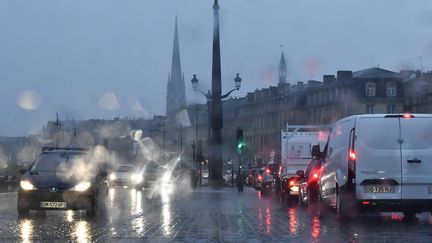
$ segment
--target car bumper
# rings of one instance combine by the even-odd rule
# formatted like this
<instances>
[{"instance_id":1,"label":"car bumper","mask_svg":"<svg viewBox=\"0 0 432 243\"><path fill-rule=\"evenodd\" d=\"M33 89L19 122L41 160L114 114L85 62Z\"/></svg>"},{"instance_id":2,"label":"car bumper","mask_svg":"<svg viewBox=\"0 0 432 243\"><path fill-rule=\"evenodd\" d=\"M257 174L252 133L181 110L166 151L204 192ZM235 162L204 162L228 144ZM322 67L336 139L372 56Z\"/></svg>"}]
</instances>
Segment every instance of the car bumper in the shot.
<instances>
[{"instance_id":1,"label":"car bumper","mask_svg":"<svg viewBox=\"0 0 432 243\"><path fill-rule=\"evenodd\" d=\"M413 210L418 212L427 211L432 211L432 199L420 199L416 200L414 199L412 200L356 200L359 207L360 211L365 211L388 212L392 212L411 211Z\"/></svg>"},{"instance_id":2,"label":"car bumper","mask_svg":"<svg viewBox=\"0 0 432 243\"><path fill-rule=\"evenodd\" d=\"M52 192L46 191L27 191L19 190L17 202L19 207L22 207L35 210L63 210L67 209L76 210L85 210L91 207L95 200L95 194L90 190L85 192L65 191ZM66 203L65 208L47 208L41 207L41 202L62 202Z\"/></svg>"}]
</instances>

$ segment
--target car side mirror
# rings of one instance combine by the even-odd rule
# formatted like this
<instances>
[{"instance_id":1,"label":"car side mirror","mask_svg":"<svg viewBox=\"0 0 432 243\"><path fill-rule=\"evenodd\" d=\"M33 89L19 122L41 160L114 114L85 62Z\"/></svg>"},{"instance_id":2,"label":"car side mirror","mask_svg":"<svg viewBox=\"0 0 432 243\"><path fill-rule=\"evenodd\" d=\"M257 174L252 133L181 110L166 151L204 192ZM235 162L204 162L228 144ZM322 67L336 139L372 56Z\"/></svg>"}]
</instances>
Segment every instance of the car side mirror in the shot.
<instances>
[{"instance_id":1,"label":"car side mirror","mask_svg":"<svg viewBox=\"0 0 432 243\"><path fill-rule=\"evenodd\" d=\"M320 145L314 145L312 148L312 149L311 153L312 157L320 157L321 155L320 149Z\"/></svg>"},{"instance_id":2,"label":"car side mirror","mask_svg":"<svg viewBox=\"0 0 432 243\"><path fill-rule=\"evenodd\" d=\"M297 170L296 173L300 178L303 178L304 176L304 171L302 170Z\"/></svg>"},{"instance_id":3,"label":"car side mirror","mask_svg":"<svg viewBox=\"0 0 432 243\"><path fill-rule=\"evenodd\" d=\"M27 169L21 169L19 171L21 174L25 174L27 171Z\"/></svg>"}]
</instances>

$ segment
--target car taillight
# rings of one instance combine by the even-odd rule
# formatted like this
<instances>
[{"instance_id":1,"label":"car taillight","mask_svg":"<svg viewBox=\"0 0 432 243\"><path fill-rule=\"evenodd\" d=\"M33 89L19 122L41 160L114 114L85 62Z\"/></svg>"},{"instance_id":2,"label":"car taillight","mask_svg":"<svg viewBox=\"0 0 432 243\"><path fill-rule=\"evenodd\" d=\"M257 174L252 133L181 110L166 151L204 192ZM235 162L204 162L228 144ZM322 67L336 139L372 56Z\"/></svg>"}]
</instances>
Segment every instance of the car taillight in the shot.
<instances>
[{"instance_id":1,"label":"car taillight","mask_svg":"<svg viewBox=\"0 0 432 243\"><path fill-rule=\"evenodd\" d=\"M348 158L348 180L353 183L356 177L356 172L355 174L356 168L356 164L357 154L355 150L355 129L353 128L350 133L349 147Z\"/></svg>"},{"instance_id":2,"label":"car taillight","mask_svg":"<svg viewBox=\"0 0 432 243\"><path fill-rule=\"evenodd\" d=\"M263 178L260 174L258 177L258 180L262 180Z\"/></svg>"},{"instance_id":3,"label":"car taillight","mask_svg":"<svg viewBox=\"0 0 432 243\"><path fill-rule=\"evenodd\" d=\"M270 169L266 169L266 174L270 175L271 171Z\"/></svg>"},{"instance_id":4,"label":"car taillight","mask_svg":"<svg viewBox=\"0 0 432 243\"><path fill-rule=\"evenodd\" d=\"M295 183L292 179L290 182L289 180L289 185L290 187L295 185Z\"/></svg>"},{"instance_id":5,"label":"car taillight","mask_svg":"<svg viewBox=\"0 0 432 243\"><path fill-rule=\"evenodd\" d=\"M352 150L349 152L349 158L354 161L356 160L356 152Z\"/></svg>"},{"instance_id":6,"label":"car taillight","mask_svg":"<svg viewBox=\"0 0 432 243\"><path fill-rule=\"evenodd\" d=\"M313 179L318 179L319 176L317 172L313 173Z\"/></svg>"},{"instance_id":7,"label":"car taillight","mask_svg":"<svg viewBox=\"0 0 432 243\"><path fill-rule=\"evenodd\" d=\"M404 115L403 113L403 118L407 118L407 119L415 117L411 114L405 113Z\"/></svg>"}]
</instances>

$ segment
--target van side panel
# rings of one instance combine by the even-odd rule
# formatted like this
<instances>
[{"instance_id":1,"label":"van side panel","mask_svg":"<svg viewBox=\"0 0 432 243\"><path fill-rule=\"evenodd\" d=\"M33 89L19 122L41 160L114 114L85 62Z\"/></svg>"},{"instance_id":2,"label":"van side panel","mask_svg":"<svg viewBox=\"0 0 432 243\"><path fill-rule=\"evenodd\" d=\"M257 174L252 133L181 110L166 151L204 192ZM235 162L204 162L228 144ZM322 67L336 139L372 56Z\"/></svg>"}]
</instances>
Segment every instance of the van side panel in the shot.
<instances>
[{"instance_id":1,"label":"van side panel","mask_svg":"<svg viewBox=\"0 0 432 243\"><path fill-rule=\"evenodd\" d=\"M323 166L321 181L321 192L323 197L331 204L335 205L336 195L336 188L337 184L340 188L342 186L346 183L348 176L348 148L350 131L354 127L354 123L355 119L352 117L341 120L333 126L332 130L328 144L328 150L326 160Z\"/></svg>"},{"instance_id":2,"label":"van side panel","mask_svg":"<svg viewBox=\"0 0 432 243\"><path fill-rule=\"evenodd\" d=\"M416 118L407 119L401 118L402 158L402 199L432 199L432 118L428 118L424 117L420 118Z\"/></svg>"},{"instance_id":3,"label":"van side panel","mask_svg":"<svg viewBox=\"0 0 432 243\"><path fill-rule=\"evenodd\" d=\"M355 133L355 144L354 148L356 155L356 195L357 199L385 200L392 199L401 199L401 171L400 132L399 118L369 117L359 117L356 124ZM374 192L373 188L377 188L381 186L390 186L395 190L392 192Z\"/></svg>"}]
</instances>

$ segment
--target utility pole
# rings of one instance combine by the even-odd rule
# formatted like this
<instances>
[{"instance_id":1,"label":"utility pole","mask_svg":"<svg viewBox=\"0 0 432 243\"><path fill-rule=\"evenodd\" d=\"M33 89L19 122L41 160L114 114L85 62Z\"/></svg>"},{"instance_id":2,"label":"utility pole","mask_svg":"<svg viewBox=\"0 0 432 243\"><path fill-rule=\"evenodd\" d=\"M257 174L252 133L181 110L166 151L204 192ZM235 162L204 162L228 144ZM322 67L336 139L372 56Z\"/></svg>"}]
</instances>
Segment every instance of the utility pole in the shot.
<instances>
[{"instance_id":1,"label":"utility pole","mask_svg":"<svg viewBox=\"0 0 432 243\"><path fill-rule=\"evenodd\" d=\"M166 132L165 128L162 129L163 141L163 160L164 164L166 161L165 153L166 155L165 147L165 136Z\"/></svg>"}]
</instances>

